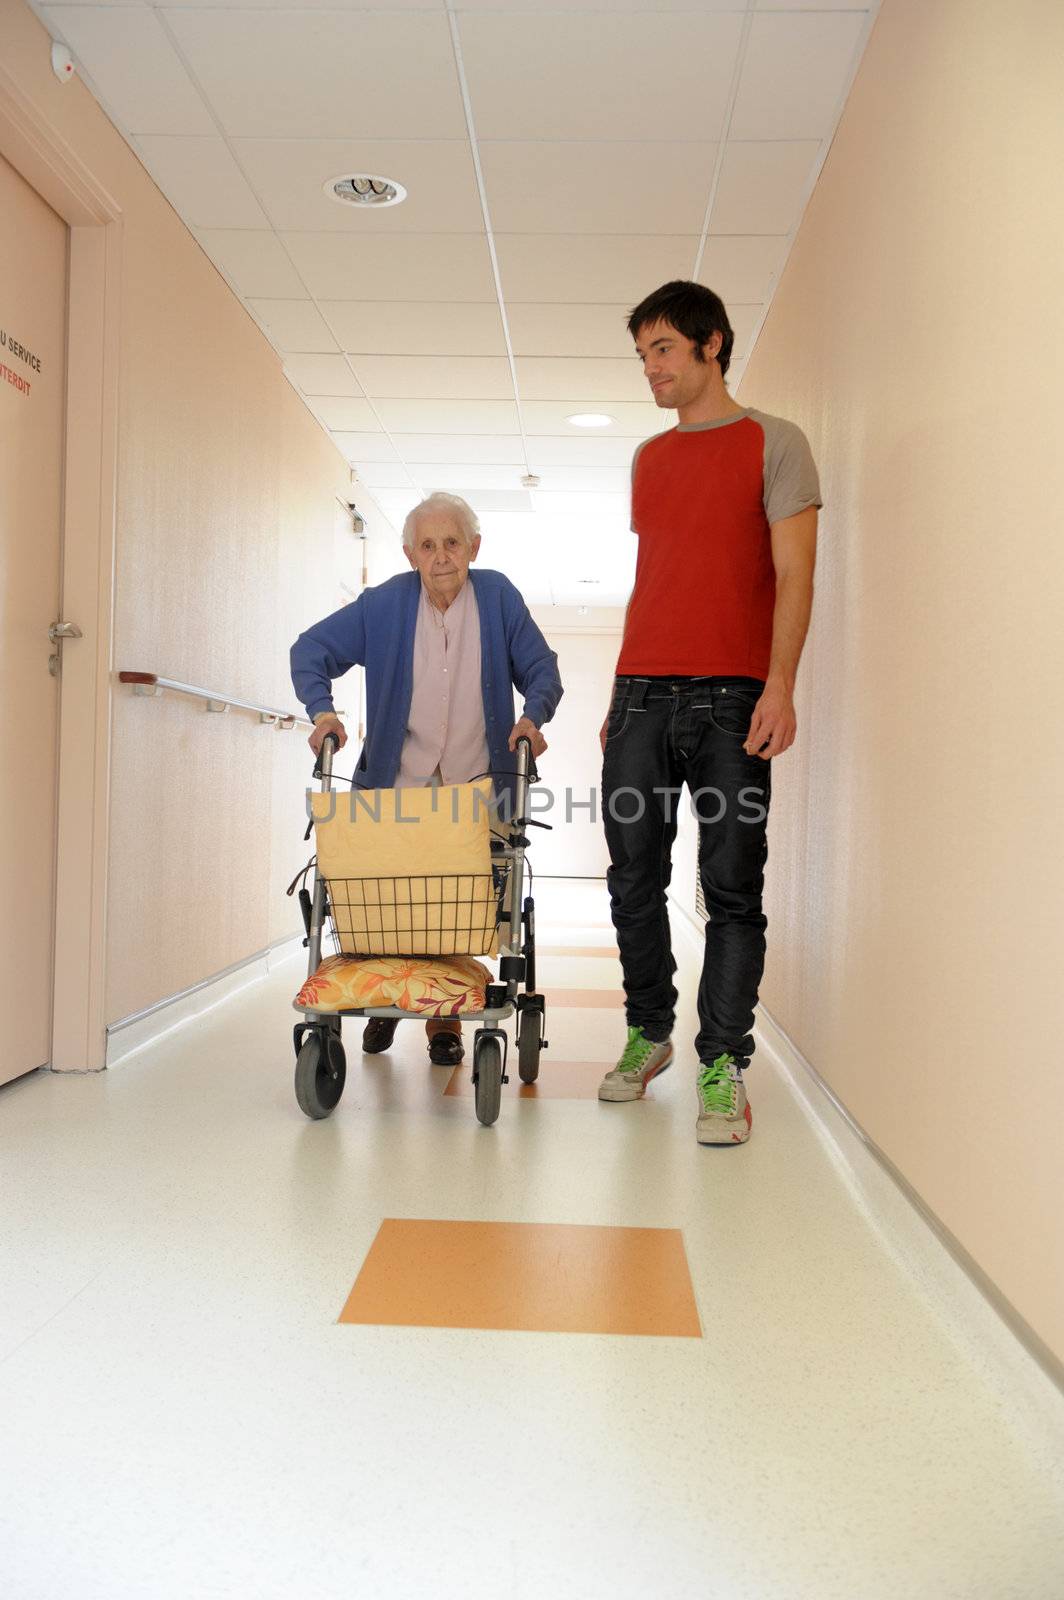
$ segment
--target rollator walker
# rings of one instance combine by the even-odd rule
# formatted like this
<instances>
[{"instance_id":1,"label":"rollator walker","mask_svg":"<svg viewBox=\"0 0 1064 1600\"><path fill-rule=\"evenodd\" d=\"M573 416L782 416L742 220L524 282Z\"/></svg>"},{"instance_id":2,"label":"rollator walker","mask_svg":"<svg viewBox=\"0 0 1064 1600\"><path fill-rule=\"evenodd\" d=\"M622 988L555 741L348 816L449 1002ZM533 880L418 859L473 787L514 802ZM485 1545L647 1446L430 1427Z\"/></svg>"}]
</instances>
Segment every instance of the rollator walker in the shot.
<instances>
[{"instance_id":1,"label":"rollator walker","mask_svg":"<svg viewBox=\"0 0 1064 1600\"><path fill-rule=\"evenodd\" d=\"M471 1067L477 1119L485 1126L493 1125L500 1113L502 1084L507 1083L508 1038L501 1025L516 1013L517 1068L521 1082L532 1085L538 1077L541 1050L546 1048L544 996L536 992L534 901L523 895L528 826L548 827L528 817L530 785L538 780L529 739L518 739L514 817L507 824L492 818L489 865L474 875L424 875L327 879L316 855L288 889L291 894L302 879L299 896L307 936L308 980L315 978L321 963L323 935L328 927L338 952L350 945L357 920L355 954L359 957L404 956L432 961L433 956L479 953L456 950L372 950L374 917L383 929L382 910L390 913L391 929L376 942L438 943L442 910L452 911L451 937L460 937L463 924L482 938L497 935L498 981L486 985L484 1009L454 1013L461 1021L476 1021ZM304 1019L294 1027L296 1100L304 1114L315 1120L329 1116L341 1099L346 1079L346 1059L341 1030L344 1016L426 1021L426 1013L392 1006L373 1006L322 1012L296 1004ZM323 795L333 791L332 762L340 741L331 733L324 738L314 773ZM422 922L421 936L400 926L402 911L410 928ZM434 919L438 932L427 936L423 929ZM313 891L307 890L305 879L313 866Z\"/></svg>"}]
</instances>

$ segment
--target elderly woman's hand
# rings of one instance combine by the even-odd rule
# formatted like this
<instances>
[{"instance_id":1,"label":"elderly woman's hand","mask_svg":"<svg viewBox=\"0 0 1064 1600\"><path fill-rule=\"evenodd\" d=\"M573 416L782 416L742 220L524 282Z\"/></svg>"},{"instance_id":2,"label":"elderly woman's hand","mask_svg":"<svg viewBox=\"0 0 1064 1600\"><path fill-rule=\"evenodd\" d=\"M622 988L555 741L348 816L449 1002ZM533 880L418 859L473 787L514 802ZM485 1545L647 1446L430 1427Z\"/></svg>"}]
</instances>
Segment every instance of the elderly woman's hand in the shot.
<instances>
[{"instance_id":1,"label":"elderly woman's hand","mask_svg":"<svg viewBox=\"0 0 1064 1600\"><path fill-rule=\"evenodd\" d=\"M522 717L515 725L511 732L508 742L508 747L511 752L515 751L518 739L524 737L529 739L533 758L538 758L547 748L547 742L537 727L526 717Z\"/></svg>"},{"instance_id":2,"label":"elderly woman's hand","mask_svg":"<svg viewBox=\"0 0 1064 1600\"><path fill-rule=\"evenodd\" d=\"M328 734L334 735L338 740L338 748L342 749L347 741L347 735L343 724L335 714L325 714L316 719L313 730L307 741L315 756L319 755L324 738Z\"/></svg>"}]
</instances>

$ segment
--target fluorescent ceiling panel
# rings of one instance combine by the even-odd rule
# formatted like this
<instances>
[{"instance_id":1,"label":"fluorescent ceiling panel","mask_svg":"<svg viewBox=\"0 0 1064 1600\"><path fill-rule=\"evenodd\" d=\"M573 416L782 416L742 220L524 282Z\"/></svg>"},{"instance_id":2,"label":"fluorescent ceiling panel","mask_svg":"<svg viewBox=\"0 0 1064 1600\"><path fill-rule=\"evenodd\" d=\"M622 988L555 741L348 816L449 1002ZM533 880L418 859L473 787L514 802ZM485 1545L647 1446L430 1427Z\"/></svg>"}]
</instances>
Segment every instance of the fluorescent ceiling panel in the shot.
<instances>
[{"instance_id":1,"label":"fluorescent ceiling panel","mask_svg":"<svg viewBox=\"0 0 1064 1600\"><path fill-rule=\"evenodd\" d=\"M461 302L491 302L496 295L486 237L470 235L355 236L343 234L288 232L282 236L313 297L325 300L386 300L406 301L451 299Z\"/></svg>"},{"instance_id":2,"label":"fluorescent ceiling panel","mask_svg":"<svg viewBox=\"0 0 1064 1600\"><path fill-rule=\"evenodd\" d=\"M241 138L444 139L463 138L466 130L447 18L443 12L400 15L370 12L302 9L291 11L174 9L163 13L228 135Z\"/></svg>"},{"instance_id":3,"label":"fluorescent ceiling panel","mask_svg":"<svg viewBox=\"0 0 1064 1600\"><path fill-rule=\"evenodd\" d=\"M263 325L276 348L283 353L315 353L336 352L337 345L313 302L308 299L251 299L247 304Z\"/></svg>"},{"instance_id":4,"label":"fluorescent ceiling panel","mask_svg":"<svg viewBox=\"0 0 1064 1600\"><path fill-rule=\"evenodd\" d=\"M722 125L737 56L742 22L741 15L658 14L650 26L646 17L603 13L588 15L554 12L547 23L541 13L496 15L463 11L458 20L478 139L536 140L547 131L561 140L659 140L665 122L671 140L715 141Z\"/></svg>"},{"instance_id":5,"label":"fluorescent ceiling panel","mask_svg":"<svg viewBox=\"0 0 1064 1600\"><path fill-rule=\"evenodd\" d=\"M55 36L65 40L118 126L133 134L180 135L210 135L216 133L214 123L154 12L146 7L76 5L41 8L41 15Z\"/></svg>"},{"instance_id":6,"label":"fluorescent ceiling panel","mask_svg":"<svg viewBox=\"0 0 1064 1600\"><path fill-rule=\"evenodd\" d=\"M714 234L788 234L797 222L820 146L816 141L784 142L730 143L726 151L711 221Z\"/></svg>"},{"instance_id":7,"label":"fluorescent ceiling panel","mask_svg":"<svg viewBox=\"0 0 1064 1600\"><path fill-rule=\"evenodd\" d=\"M417 142L295 139L235 139L234 150L277 229L370 235L415 232L483 233L483 218L470 149L466 141ZM409 191L400 205L367 208L335 201L322 188L328 179L361 173L394 179Z\"/></svg>"},{"instance_id":8,"label":"fluorescent ceiling panel","mask_svg":"<svg viewBox=\"0 0 1064 1600\"><path fill-rule=\"evenodd\" d=\"M697 233L701 230L717 152L716 143L683 144L616 142L480 142L480 152L493 228L497 232L619 234Z\"/></svg>"},{"instance_id":9,"label":"fluorescent ceiling panel","mask_svg":"<svg viewBox=\"0 0 1064 1600\"><path fill-rule=\"evenodd\" d=\"M820 140L831 131L841 97L847 85L865 22L865 13L762 15L753 20L730 129L732 139Z\"/></svg>"},{"instance_id":10,"label":"fluorescent ceiling panel","mask_svg":"<svg viewBox=\"0 0 1064 1600\"><path fill-rule=\"evenodd\" d=\"M270 224L225 143L220 137L182 137L142 135L135 140L135 146L152 177L188 226L203 228L243 228L268 229Z\"/></svg>"},{"instance_id":11,"label":"fluorescent ceiling panel","mask_svg":"<svg viewBox=\"0 0 1064 1600\"><path fill-rule=\"evenodd\" d=\"M353 353L431 355L505 355L506 347L497 303L463 304L439 302L357 302L324 300L321 306L343 349Z\"/></svg>"},{"instance_id":12,"label":"fluorescent ceiling panel","mask_svg":"<svg viewBox=\"0 0 1064 1600\"><path fill-rule=\"evenodd\" d=\"M350 357L366 393L373 397L431 399L513 399L513 386L509 363L505 357L356 355Z\"/></svg>"}]
</instances>

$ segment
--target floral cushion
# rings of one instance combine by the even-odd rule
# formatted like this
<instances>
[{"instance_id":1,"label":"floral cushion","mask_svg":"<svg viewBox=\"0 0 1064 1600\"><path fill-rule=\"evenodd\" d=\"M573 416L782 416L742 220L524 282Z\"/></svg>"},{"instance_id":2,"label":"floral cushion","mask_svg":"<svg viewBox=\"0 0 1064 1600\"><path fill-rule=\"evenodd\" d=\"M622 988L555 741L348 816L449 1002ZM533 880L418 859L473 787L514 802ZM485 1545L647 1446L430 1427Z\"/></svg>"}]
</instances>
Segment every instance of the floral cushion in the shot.
<instances>
[{"instance_id":1,"label":"floral cushion","mask_svg":"<svg viewBox=\"0 0 1064 1600\"><path fill-rule=\"evenodd\" d=\"M432 959L392 957L355 958L336 954L323 960L316 972L307 979L294 1002L295 1008L329 1012L391 1007L430 1017L453 1016L484 1010L486 985L492 981L490 971L480 962L466 955Z\"/></svg>"}]
</instances>

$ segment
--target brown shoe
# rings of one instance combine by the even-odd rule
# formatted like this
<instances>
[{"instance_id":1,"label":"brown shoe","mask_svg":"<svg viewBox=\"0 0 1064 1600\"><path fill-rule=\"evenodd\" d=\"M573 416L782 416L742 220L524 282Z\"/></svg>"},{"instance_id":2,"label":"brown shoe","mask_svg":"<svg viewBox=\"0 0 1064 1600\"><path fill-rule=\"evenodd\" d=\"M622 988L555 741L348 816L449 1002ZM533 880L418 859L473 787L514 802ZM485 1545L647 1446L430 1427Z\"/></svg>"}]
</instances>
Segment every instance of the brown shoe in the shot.
<instances>
[{"instance_id":1,"label":"brown shoe","mask_svg":"<svg viewBox=\"0 0 1064 1600\"><path fill-rule=\"evenodd\" d=\"M362 1038L362 1048L364 1053L379 1053L388 1050L394 1039L398 1019L384 1018L372 1018L367 1021Z\"/></svg>"},{"instance_id":2,"label":"brown shoe","mask_svg":"<svg viewBox=\"0 0 1064 1600\"><path fill-rule=\"evenodd\" d=\"M429 1037L428 1046L430 1061L437 1065L457 1066L464 1058L464 1047L460 1031L439 1031L435 1032Z\"/></svg>"}]
</instances>

